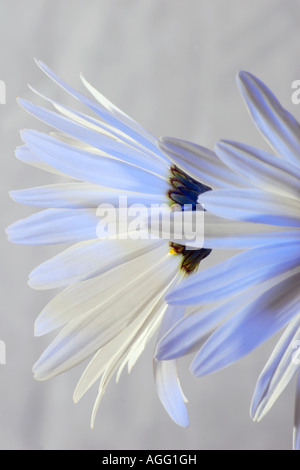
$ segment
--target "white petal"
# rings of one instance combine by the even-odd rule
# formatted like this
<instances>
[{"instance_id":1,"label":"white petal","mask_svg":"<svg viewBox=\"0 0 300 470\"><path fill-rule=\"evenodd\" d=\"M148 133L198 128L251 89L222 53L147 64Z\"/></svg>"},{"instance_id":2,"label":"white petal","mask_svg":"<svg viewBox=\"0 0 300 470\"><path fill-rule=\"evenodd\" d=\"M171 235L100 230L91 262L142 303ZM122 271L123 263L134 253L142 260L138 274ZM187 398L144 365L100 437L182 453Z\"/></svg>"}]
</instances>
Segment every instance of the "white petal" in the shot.
<instances>
[{"instance_id":1,"label":"white petal","mask_svg":"<svg viewBox=\"0 0 300 470\"><path fill-rule=\"evenodd\" d=\"M111 292L104 292L106 296L102 304L96 306L93 310L88 310L85 314L70 321L63 329L42 355L34 367L35 377L39 380L45 380L66 370L81 362L106 344L119 334L121 330L146 310L150 312L156 304L163 286L171 281L174 276L174 272L170 272L170 267L164 259L134 278L127 273L132 282L123 283L122 288L111 297Z\"/></svg>"},{"instance_id":2,"label":"white petal","mask_svg":"<svg viewBox=\"0 0 300 470\"><path fill-rule=\"evenodd\" d=\"M29 279L29 285L36 289L50 289L65 286L69 284L78 282L100 274L119 265L146 253L161 245L161 241L156 242L147 240L128 240L95 240L79 243L58 254L40 265L31 272Z\"/></svg>"},{"instance_id":3,"label":"white petal","mask_svg":"<svg viewBox=\"0 0 300 470\"><path fill-rule=\"evenodd\" d=\"M260 149L239 143L230 141L219 141L215 148L217 154L231 170L247 178L254 185L265 191L269 191L281 195L296 198L299 202L300 196L300 168L293 165L283 160Z\"/></svg>"},{"instance_id":4,"label":"white petal","mask_svg":"<svg viewBox=\"0 0 300 470\"><path fill-rule=\"evenodd\" d=\"M87 391L99 378L103 374L109 370L111 375L117 370L127 353L130 352L135 343L135 341L147 326L154 313L160 315L160 301L150 313L146 310L143 314L138 317L124 329L122 329L116 337L97 352L87 366L82 375L78 383L73 396L75 402L78 402Z\"/></svg>"},{"instance_id":5,"label":"white petal","mask_svg":"<svg viewBox=\"0 0 300 470\"><path fill-rule=\"evenodd\" d=\"M71 146L40 132L32 131L22 131L22 138L32 152L36 154L44 161L70 176L84 181L122 190L129 190L141 192L146 192L150 191L154 193L163 194L167 191L167 181L141 169L114 159L96 155Z\"/></svg>"},{"instance_id":6,"label":"white petal","mask_svg":"<svg viewBox=\"0 0 300 470\"><path fill-rule=\"evenodd\" d=\"M135 121L116 106L112 103L102 94L91 85L81 73L80 78L87 89L98 102L101 105L111 113L111 115L116 116L123 122L137 131L138 134L143 136L150 142L154 145L156 145L156 138L142 127L140 124Z\"/></svg>"},{"instance_id":7,"label":"white petal","mask_svg":"<svg viewBox=\"0 0 300 470\"><path fill-rule=\"evenodd\" d=\"M42 355L34 367L35 377L39 380L45 380L67 370L82 361L102 347L118 335L120 331L141 314L144 310L151 311L156 303L162 285L171 280L174 275L160 262L151 271L145 272L130 283L123 285L120 291L111 297L111 292L106 292L107 296L102 304L71 321L63 329ZM157 272L159 269L159 277Z\"/></svg>"},{"instance_id":8,"label":"white petal","mask_svg":"<svg viewBox=\"0 0 300 470\"><path fill-rule=\"evenodd\" d=\"M193 360L191 367L192 372L197 376L203 376L228 366L240 359L249 353L272 336L294 318L299 312L300 295L299 291L300 273L297 273L269 290L244 308L227 321L212 334Z\"/></svg>"},{"instance_id":9,"label":"white petal","mask_svg":"<svg viewBox=\"0 0 300 470\"><path fill-rule=\"evenodd\" d=\"M167 333L177 322L183 318L185 311L185 307L179 306L171 306L169 305L164 315L160 326L159 331L157 338L157 342L159 342Z\"/></svg>"},{"instance_id":10,"label":"white petal","mask_svg":"<svg viewBox=\"0 0 300 470\"><path fill-rule=\"evenodd\" d=\"M294 356L300 344L300 319L298 315L288 326L277 344L274 350L262 372L257 382L251 406L251 416L256 421L260 421L268 412L299 369L299 358L294 362Z\"/></svg>"},{"instance_id":11,"label":"white petal","mask_svg":"<svg viewBox=\"0 0 300 470\"><path fill-rule=\"evenodd\" d=\"M223 190L209 191L199 196L198 202L204 206L206 210L212 212L218 216L231 219L252 222L281 226L294 227L300 227L300 201L255 189L238 189L234 190Z\"/></svg>"},{"instance_id":12,"label":"white petal","mask_svg":"<svg viewBox=\"0 0 300 470\"><path fill-rule=\"evenodd\" d=\"M242 177L236 174L224 165L214 152L193 143L169 137L162 137L159 142L160 148L168 155L172 162L198 181L208 185L214 188L225 188L239 186L249 186L248 181Z\"/></svg>"},{"instance_id":13,"label":"white petal","mask_svg":"<svg viewBox=\"0 0 300 470\"><path fill-rule=\"evenodd\" d=\"M300 125L290 113L282 107L274 95L260 80L249 73L244 72L240 72L237 77L237 81L239 88L254 122L262 134L277 153L279 155L292 162L299 164L300 158Z\"/></svg>"},{"instance_id":14,"label":"white petal","mask_svg":"<svg viewBox=\"0 0 300 470\"><path fill-rule=\"evenodd\" d=\"M49 302L38 317L35 324L35 335L41 335L47 333L84 314L95 309L100 309L103 302L105 303L109 296L113 297L136 277L166 255L167 247L164 243L158 246L153 242L152 247L149 243L149 247L153 249L136 258L129 261L124 258L124 263L120 258L120 264L113 269L85 281L73 284L66 288Z\"/></svg>"}]
</instances>

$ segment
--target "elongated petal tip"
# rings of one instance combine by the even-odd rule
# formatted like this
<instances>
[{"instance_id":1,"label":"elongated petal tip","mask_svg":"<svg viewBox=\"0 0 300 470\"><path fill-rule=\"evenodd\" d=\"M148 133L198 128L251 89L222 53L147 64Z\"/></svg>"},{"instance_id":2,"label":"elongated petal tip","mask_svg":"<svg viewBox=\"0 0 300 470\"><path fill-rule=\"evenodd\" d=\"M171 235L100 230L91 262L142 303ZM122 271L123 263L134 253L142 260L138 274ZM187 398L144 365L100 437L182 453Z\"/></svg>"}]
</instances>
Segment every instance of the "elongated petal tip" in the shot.
<instances>
[{"instance_id":1,"label":"elongated petal tip","mask_svg":"<svg viewBox=\"0 0 300 470\"><path fill-rule=\"evenodd\" d=\"M8 241L14 243L19 244L23 243L22 242L18 228L19 223L18 221L14 223L5 228L5 231Z\"/></svg>"},{"instance_id":2,"label":"elongated petal tip","mask_svg":"<svg viewBox=\"0 0 300 470\"><path fill-rule=\"evenodd\" d=\"M51 367L49 367L49 362L47 359L43 358L43 354L33 366L32 369L33 375L35 380L40 381L45 381L58 375L57 373L53 373Z\"/></svg>"},{"instance_id":3,"label":"elongated petal tip","mask_svg":"<svg viewBox=\"0 0 300 470\"><path fill-rule=\"evenodd\" d=\"M27 108L30 104L30 102L29 101L22 98L18 97L16 101L18 102L16 103L22 107L22 108L27 109Z\"/></svg>"},{"instance_id":4,"label":"elongated petal tip","mask_svg":"<svg viewBox=\"0 0 300 470\"><path fill-rule=\"evenodd\" d=\"M217 142L214 148L214 151L218 154L219 151L225 151L239 144L236 144L238 143L228 140L222 139Z\"/></svg>"},{"instance_id":5,"label":"elongated petal tip","mask_svg":"<svg viewBox=\"0 0 300 470\"><path fill-rule=\"evenodd\" d=\"M170 360L178 358L181 355L176 353L176 351L173 351L169 344L169 343L168 339L163 339L157 344L155 352L154 359L155 359L159 361L166 360Z\"/></svg>"},{"instance_id":6,"label":"elongated petal tip","mask_svg":"<svg viewBox=\"0 0 300 470\"><path fill-rule=\"evenodd\" d=\"M236 77L236 82L242 94L251 92L251 87L256 86L260 86L265 87L265 86L261 80L259 79L254 75L248 72L244 71L239 71ZM252 93L254 89L255 88L253 88Z\"/></svg>"},{"instance_id":7,"label":"elongated petal tip","mask_svg":"<svg viewBox=\"0 0 300 470\"><path fill-rule=\"evenodd\" d=\"M39 361L37 361L34 365L32 369L34 379L38 381L44 381L48 379L47 375L46 377L42 370L39 366Z\"/></svg>"},{"instance_id":8,"label":"elongated petal tip","mask_svg":"<svg viewBox=\"0 0 300 470\"><path fill-rule=\"evenodd\" d=\"M169 157L172 156L176 155L176 149L180 143L181 142L177 139L170 137L165 136L161 136L158 140L158 145L161 151Z\"/></svg>"},{"instance_id":9,"label":"elongated petal tip","mask_svg":"<svg viewBox=\"0 0 300 470\"><path fill-rule=\"evenodd\" d=\"M8 192L10 198L15 202L20 202L22 201L22 197L21 196L23 192L23 190L11 190L10 192L9 190L9 194Z\"/></svg>"},{"instance_id":10,"label":"elongated petal tip","mask_svg":"<svg viewBox=\"0 0 300 470\"><path fill-rule=\"evenodd\" d=\"M254 75L246 71L242 70L241 70L237 72L236 79L237 83L243 82L245 79L253 77L254 79Z\"/></svg>"},{"instance_id":11,"label":"elongated petal tip","mask_svg":"<svg viewBox=\"0 0 300 470\"><path fill-rule=\"evenodd\" d=\"M206 373L205 368L204 366L203 370L204 369L203 371L201 366L202 366L201 362L199 365L198 360L196 364L194 359L191 364L189 369L190 371L194 376L199 378L209 374L209 372Z\"/></svg>"},{"instance_id":12,"label":"elongated petal tip","mask_svg":"<svg viewBox=\"0 0 300 470\"><path fill-rule=\"evenodd\" d=\"M194 376L200 378L209 375L227 367L231 365L235 361L231 360L226 360L226 355L222 354L223 347L221 344L217 345L215 341L210 341L211 336L204 345L200 349L194 358L190 366L190 371Z\"/></svg>"}]
</instances>

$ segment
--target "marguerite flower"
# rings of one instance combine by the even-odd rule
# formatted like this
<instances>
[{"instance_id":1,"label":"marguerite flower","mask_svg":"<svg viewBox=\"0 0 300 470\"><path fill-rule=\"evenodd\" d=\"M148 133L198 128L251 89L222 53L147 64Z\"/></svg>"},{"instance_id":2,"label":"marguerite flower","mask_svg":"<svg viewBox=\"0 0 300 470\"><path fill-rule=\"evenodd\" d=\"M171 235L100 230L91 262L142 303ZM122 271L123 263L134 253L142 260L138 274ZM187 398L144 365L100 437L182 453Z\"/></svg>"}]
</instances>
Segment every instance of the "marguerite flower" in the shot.
<instances>
[{"instance_id":1,"label":"marguerite flower","mask_svg":"<svg viewBox=\"0 0 300 470\"><path fill-rule=\"evenodd\" d=\"M238 85L254 122L273 149L274 154L235 142L222 141L217 144L215 151L219 158L232 171L233 179L238 175L248 181L244 188L214 190L199 196L198 200L208 212L221 216L239 223L245 245L253 247L182 282L166 298L171 305L195 305L192 315L186 316L159 342L156 358L171 359L191 351L199 339L212 332L194 358L190 369L197 376L203 376L230 365L250 352L286 326L283 334L258 380L251 407L251 416L258 421L266 414L299 369L298 350L300 339L300 125L280 104L268 88L250 73L240 72L237 78ZM201 168L201 161L191 144L172 139L164 139L161 146L182 169L193 162ZM297 385L294 439L294 447L300 449L300 379ZM209 247L214 248L227 247L228 241L215 234L215 239L209 239ZM253 245L254 232L249 232L249 223L257 226L258 238ZM266 231L271 229L282 230L279 236L266 236ZM242 248L238 243L235 248Z\"/></svg>"},{"instance_id":2,"label":"marguerite flower","mask_svg":"<svg viewBox=\"0 0 300 470\"><path fill-rule=\"evenodd\" d=\"M52 80L96 114L95 118L46 98L57 112L46 109L23 100L18 100L26 110L55 129L50 135L33 130L22 130L21 135L24 144L16 150L16 157L23 162L64 177L64 181L47 186L14 191L10 194L15 201L44 209L39 212L15 223L7 229L9 239L15 243L44 245L69 243L74 244L36 268L30 275L29 284L36 289L64 288L42 311L35 324L35 334L40 336L59 328L59 333L34 366L35 379L46 380L69 369L88 358L92 357L79 382L74 394L75 403L99 379L100 384L92 415L92 427L101 398L110 379L115 373L117 381L126 364L130 371L152 336L160 329L160 338L184 312L183 308L168 307L164 299L166 292L185 275L193 273L209 253L210 249L189 250L186 246L159 239L132 239L121 233L114 239L99 239L99 218L96 211L100 204L109 204L117 208L121 196L126 196L128 205L139 204L149 207L153 204L195 204L199 193L211 189L178 169L160 150L154 137L107 100L82 77L82 81L94 100L71 88L39 61L39 66ZM183 426L188 425L188 418L176 371L176 362L154 362L156 390L163 404L175 422ZM201 152L210 170L203 181L207 184L217 176L221 167L225 173L230 173L211 151L202 148Z\"/></svg>"}]
</instances>

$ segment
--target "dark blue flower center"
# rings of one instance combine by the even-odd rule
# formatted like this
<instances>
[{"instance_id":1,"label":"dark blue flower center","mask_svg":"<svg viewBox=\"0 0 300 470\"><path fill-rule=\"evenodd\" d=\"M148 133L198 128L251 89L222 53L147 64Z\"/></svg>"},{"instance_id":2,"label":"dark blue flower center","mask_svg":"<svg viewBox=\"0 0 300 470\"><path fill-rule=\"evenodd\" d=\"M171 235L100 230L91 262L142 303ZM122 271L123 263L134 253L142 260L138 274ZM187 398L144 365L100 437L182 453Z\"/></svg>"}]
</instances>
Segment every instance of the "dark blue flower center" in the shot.
<instances>
[{"instance_id":1,"label":"dark blue flower center","mask_svg":"<svg viewBox=\"0 0 300 470\"><path fill-rule=\"evenodd\" d=\"M201 194L212 189L212 188L201 183L191 177L185 173L173 164L170 169L171 176L169 180L171 187L168 193L169 199L175 204L179 204L184 211L184 206L188 205L192 210L196 210L198 197ZM174 254L181 255L183 258L180 265L180 269L186 274L190 274L194 272L198 269L200 262L204 259L211 253L211 249L203 248L196 250L187 249L186 246L177 243L171 242L169 244L171 248L170 252Z\"/></svg>"}]
</instances>

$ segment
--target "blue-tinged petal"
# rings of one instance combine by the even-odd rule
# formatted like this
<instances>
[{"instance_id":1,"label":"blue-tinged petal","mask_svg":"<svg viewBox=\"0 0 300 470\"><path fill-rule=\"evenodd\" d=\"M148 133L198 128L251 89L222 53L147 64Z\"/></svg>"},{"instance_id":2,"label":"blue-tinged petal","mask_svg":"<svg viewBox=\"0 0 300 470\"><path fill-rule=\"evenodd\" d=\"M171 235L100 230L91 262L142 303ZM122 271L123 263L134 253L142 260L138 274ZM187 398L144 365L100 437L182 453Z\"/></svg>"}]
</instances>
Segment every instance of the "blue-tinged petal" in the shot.
<instances>
[{"instance_id":1,"label":"blue-tinged petal","mask_svg":"<svg viewBox=\"0 0 300 470\"><path fill-rule=\"evenodd\" d=\"M222 140L215 145L215 150L220 159L233 171L238 173L246 178L255 186L267 192L275 193L281 195L296 198L299 202L300 196L300 168L264 151L247 145L231 141Z\"/></svg>"},{"instance_id":2,"label":"blue-tinged petal","mask_svg":"<svg viewBox=\"0 0 300 470\"><path fill-rule=\"evenodd\" d=\"M25 163L53 174L65 177L66 175L62 172L53 167L42 160L27 147L29 146L23 145L18 147L17 146L15 153L16 158L24 163Z\"/></svg>"},{"instance_id":3,"label":"blue-tinged petal","mask_svg":"<svg viewBox=\"0 0 300 470\"><path fill-rule=\"evenodd\" d=\"M232 172L217 156L214 152L207 149L196 144L175 138L165 137L161 137L159 143L159 145L162 150L170 159L177 166L197 180L214 188L225 188L238 186L249 186L248 180Z\"/></svg>"},{"instance_id":4,"label":"blue-tinged petal","mask_svg":"<svg viewBox=\"0 0 300 470\"><path fill-rule=\"evenodd\" d=\"M177 371L177 361L158 361L154 358L153 362L154 372L154 377L157 393L160 400L166 410L175 423L186 428L189 424L189 420L187 410L185 404L186 400L181 388ZM183 316L185 311L185 307L180 307L168 306L163 316L160 326L157 338L157 343Z\"/></svg>"},{"instance_id":5,"label":"blue-tinged petal","mask_svg":"<svg viewBox=\"0 0 300 470\"><path fill-rule=\"evenodd\" d=\"M74 183L65 183L48 185L20 190L11 191L10 195L14 201L36 207L69 209L92 208L96 208L101 204L111 204L115 207L119 207L121 200L125 201L124 197L128 206L135 204L142 204L148 207L152 204L161 204L166 202L166 195L142 193L127 191L119 192L105 189L104 191L99 185L73 182Z\"/></svg>"},{"instance_id":6,"label":"blue-tinged petal","mask_svg":"<svg viewBox=\"0 0 300 470\"><path fill-rule=\"evenodd\" d=\"M285 326L299 313L299 309L300 295L299 291L300 273L291 276L267 291L244 308L219 327L209 338L195 357L191 365L191 371L198 377L206 375L228 366L245 356L264 342Z\"/></svg>"},{"instance_id":7,"label":"blue-tinged petal","mask_svg":"<svg viewBox=\"0 0 300 470\"><path fill-rule=\"evenodd\" d=\"M300 262L299 242L287 244L282 243L277 245L251 250L241 253L222 262L183 280L175 289L167 294L166 299L169 304L190 305L210 303L222 300L238 294L243 291L297 267Z\"/></svg>"},{"instance_id":8,"label":"blue-tinged petal","mask_svg":"<svg viewBox=\"0 0 300 470\"><path fill-rule=\"evenodd\" d=\"M31 103L19 98L19 102L23 108L44 122L54 127L91 146L105 154L116 158L120 160L139 167L151 172L160 175L166 172L166 168L158 159L145 154L141 151L125 143L116 140L108 136L92 130L65 117L51 111L45 108Z\"/></svg>"},{"instance_id":9,"label":"blue-tinged petal","mask_svg":"<svg viewBox=\"0 0 300 470\"><path fill-rule=\"evenodd\" d=\"M215 214L218 216L230 219L287 227L300 227L300 200L293 199L276 194L254 189L240 189L232 190L223 190L209 191L199 196L198 203L204 206L206 210Z\"/></svg>"},{"instance_id":10,"label":"blue-tinged petal","mask_svg":"<svg viewBox=\"0 0 300 470\"><path fill-rule=\"evenodd\" d=\"M141 192L145 192L150 191L157 194L163 194L167 191L168 183L163 179L141 169L114 159L92 154L69 145L43 133L32 131L22 131L22 138L32 152L39 156L40 159L51 165L69 176L88 182L111 188Z\"/></svg>"},{"instance_id":11,"label":"blue-tinged petal","mask_svg":"<svg viewBox=\"0 0 300 470\"><path fill-rule=\"evenodd\" d=\"M155 153L158 151L155 138L141 126L130 118L124 113L120 111L106 99L99 104L74 89L61 79L44 64L40 61L37 61L37 64L51 79L75 98L84 104L106 121L145 146Z\"/></svg>"},{"instance_id":12,"label":"blue-tinged petal","mask_svg":"<svg viewBox=\"0 0 300 470\"><path fill-rule=\"evenodd\" d=\"M252 289L217 305L213 304L208 306L206 304L195 307L191 313L180 320L161 338L157 345L155 357L161 360L167 360L174 359L198 350L208 335L228 317L248 304L265 291L265 287L255 285Z\"/></svg>"},{"instance_id":13,"label":"blue-tinged petal","mask_svg":"<svg viewBox=\"0 0 300 470\"><path fill-rule=\"evenodd\" d=\"M293 228L289 227L273 226L259 223L234 221L229 220L216 216L210 212L205 212L204 217L204 240L202 246L206 248L231 249L249 249L283 243L299 243L300 235L300 231L298 227Z\"/></svg>"},{"instance_id":14,"label":"blue-tinged petal","mask_svg":"<svg viewBox=\"0 0 300 470\"><path fill-rule=\"evenodd\" d=\"M75 242L97 238L97 225L99 222L99 217L96 216L96 210L90 209L69 210L59 209L47 209L20 220L8 227L6 230L8 238L11 242L32 245L55 244Z\"/></svg>"},{"instance_id":15,"label":"blue-tinged petal","mask_svg":"<svg viewBox=\"0 0 300 470\"><path fill-rule=\"evenodd\" d=\"M299 369L299 358L297 358L297 350L300 345L300 319L298 315L287 327L276 346L261 374L256 385L251 406L251 416L256 421L260 421L268 412Z\"/></svg>"},{"instance_id":16,"label":"blue-tinged petal","mask_svg":"<svg viewBox=\"0 0 300 470\"><path fill-rule=\"evenodd\" d=\"M300 375L298 372L296 387L295 408L294 422L293 437L293 449L296 450L300 450Z\"/></svg>"},{"instance_id":17,"label":"blue-tinged petal","mask_svg":"<svg viewBox=\"0 0 300 470\"><path fill-rule=\"evenodd\" d=\"M102 120L96 119L88 115L61 104L47 97L29 85L29 88L40 97L48 102L61 114L67 118L81 125L118 141L128 144L132 147L141 151L150 159L158 160L165 166L169 166L169 161L161 151L160 153L158 146L156 146L156 151L152 151L133 138L129 135L123 132L118 128L105 122ZM77 141L77 143L81 141Z\"/></svg>"},{"instance_id":18,"label":"blue-tinged petal","mask_svg":"<svg viewBox=\"0 0 300 470\"><path fill-rule=\"evenodd\" d=\"M281 105L273 93L269 90L267 86L256 77L249 73L242 71L237 75L237 83L253 120L257 127L278 155L293 163L299 164L300 158L300 125L292 115L285 109Z\"/></svg>"},{"instance_id":19,"label":"blue-tinged petal","mask_svg":"<svg viewBox=\"0 0 300 470\"><path fill-rule=\"evenodd\" d=\"M183 427L187 427L189 424L189 420L184 398L178 378L177 371L177 360L167 361L158 361L154 360L154 376L157 393L164 407L175 423Z\"/></svg>"}]
</instances>

